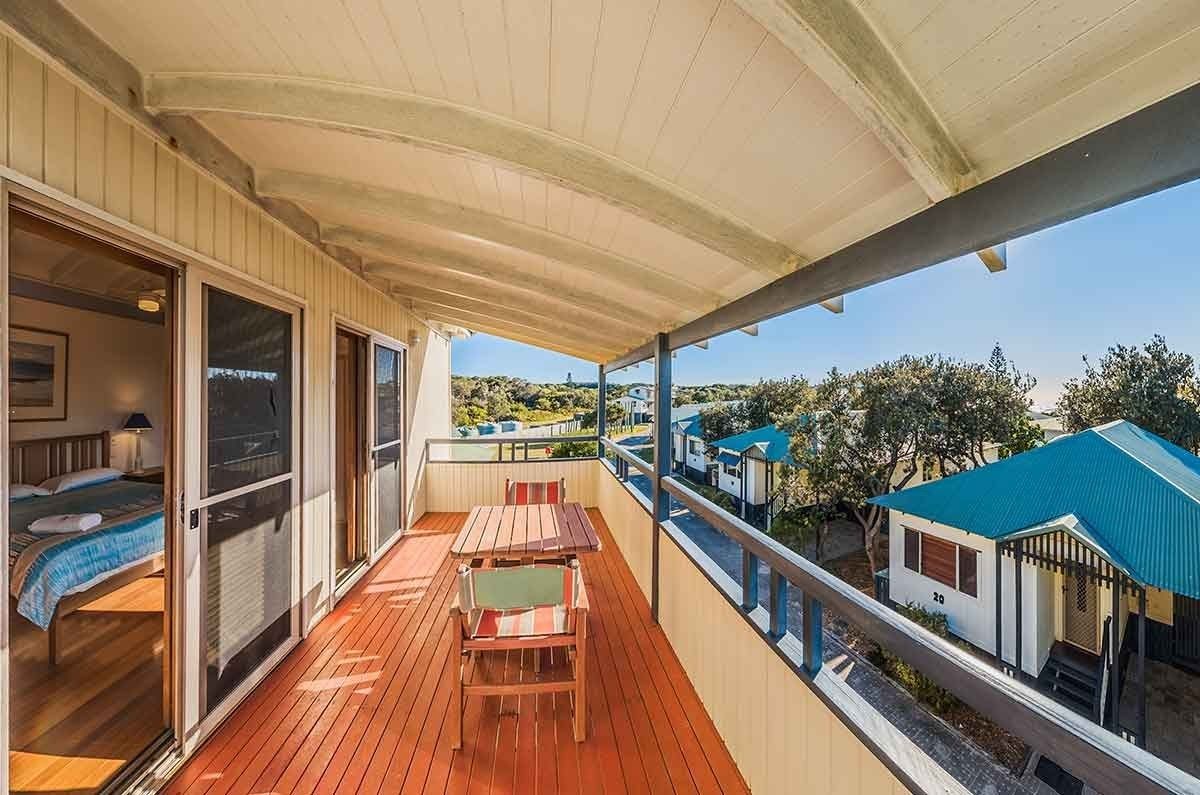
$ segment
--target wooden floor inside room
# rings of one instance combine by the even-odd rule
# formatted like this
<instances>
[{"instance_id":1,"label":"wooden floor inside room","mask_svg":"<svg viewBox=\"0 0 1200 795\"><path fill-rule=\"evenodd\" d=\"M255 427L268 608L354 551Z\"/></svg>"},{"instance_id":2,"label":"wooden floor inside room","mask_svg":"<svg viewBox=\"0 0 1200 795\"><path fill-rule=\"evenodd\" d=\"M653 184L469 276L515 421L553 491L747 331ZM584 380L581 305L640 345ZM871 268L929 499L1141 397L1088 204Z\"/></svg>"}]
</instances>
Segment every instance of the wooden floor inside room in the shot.
<instances>
[{"instance_id":1,"label":"wooden floor inside room","mask_svg":"<svg viewBox=\"0 0 1200 795\"><path fill-rule=\"evenodd\" d=\"M12 793L48 793L82 795L95 792L115 773L163 733L163 577L153 575L130 584L66 617L60 635L61 660L56 668L48 665L48 635L17 614L9 599L11 635L10 773Z\"/></svg>"},{"instance_id":2,"label":"wooden floor inside room","mask_svg":"<svg viewBox=\"0 0 1200 795\"><path fill-rule=\"evenodd\" d=\"M463 749L453 752L448 734L450 694L446 672L450 639L447 618L454 567L446 554L465 514L426 515L221 727L178 774L165 791L193 795L225 793L734 793L747 791L739 773L661 630L652 624L646 602L598 511L589 511L604 544L603 552L583 557L583 573L590 601L587 677L589 736L579 745L572 738L570 695L470 698L466 702ZM492 657L492 663L532 674L530 657Z\"/></svg>"}]
</instances>

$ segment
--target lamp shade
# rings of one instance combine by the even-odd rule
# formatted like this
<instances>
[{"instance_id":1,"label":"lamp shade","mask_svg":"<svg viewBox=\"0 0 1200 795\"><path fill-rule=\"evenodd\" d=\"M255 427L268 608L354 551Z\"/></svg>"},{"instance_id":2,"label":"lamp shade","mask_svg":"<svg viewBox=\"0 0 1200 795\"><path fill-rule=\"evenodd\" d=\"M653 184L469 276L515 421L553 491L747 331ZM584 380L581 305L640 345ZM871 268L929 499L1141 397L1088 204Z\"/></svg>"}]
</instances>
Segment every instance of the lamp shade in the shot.
<instances>
[{"instance_id":1,"label":"lamp shade","mask_svg":"<svg viewBox=\"0 0 1200 795\"><path fill-rule=\"evenodd\" d=\"M136 412L130 415L123 426L123 430L132 431L142 431L152 429L152 425L144 413Z\"/></svg>"}]
</instances>

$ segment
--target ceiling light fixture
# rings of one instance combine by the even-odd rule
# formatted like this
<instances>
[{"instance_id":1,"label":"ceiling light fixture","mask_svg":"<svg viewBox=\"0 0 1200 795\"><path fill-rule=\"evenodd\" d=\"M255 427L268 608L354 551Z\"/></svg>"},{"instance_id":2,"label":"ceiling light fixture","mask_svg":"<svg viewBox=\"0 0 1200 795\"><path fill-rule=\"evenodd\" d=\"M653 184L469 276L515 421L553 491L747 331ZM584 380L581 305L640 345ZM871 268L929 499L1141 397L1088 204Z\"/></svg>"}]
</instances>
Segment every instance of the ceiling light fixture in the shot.
<instances>
[{"instance_id":1,"label":"ceiling light fixture","mask_svg":"<svg viewBox=\"0 0 1200 795\"><path fill-rule=\"evenodd\" d=\"M163 301L163 297L152 291L145 291L138 294L136 304L139 310L149 313L157 313L162 309Z\"/></svg>"}]
</instances>

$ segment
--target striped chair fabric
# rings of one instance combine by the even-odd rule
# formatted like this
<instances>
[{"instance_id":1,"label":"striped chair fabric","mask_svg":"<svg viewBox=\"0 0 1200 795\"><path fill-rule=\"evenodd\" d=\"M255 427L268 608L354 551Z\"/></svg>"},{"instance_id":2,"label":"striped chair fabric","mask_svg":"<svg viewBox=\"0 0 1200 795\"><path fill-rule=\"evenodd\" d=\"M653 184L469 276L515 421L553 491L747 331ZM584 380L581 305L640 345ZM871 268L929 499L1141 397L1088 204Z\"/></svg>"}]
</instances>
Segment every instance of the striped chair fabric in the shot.
<instances>
[{"instance_id":1,"label":"striped chair fabric","mask_svg":"<svg viewBox=\"0 0 1200 795\"><path fill-rule=\"evenodd\" d=\"M582 585L578 561L572 561L566 565L538 565L496 569L474 569L464 565L458 571L459 606L466 618L470 638L528 637L570 633L574 631L573 612Z\"/></svg>"},{"instance_id":2,"label":"striped chair fabric","mask_svg":"<svg viewBox=\"0 0 1200 795\"><path fill-rule=\"evenodd\" d=\"M514 481L506 478L505 493L505 505L514 505L563 504L565 500L566 489L564 478L558 481L536 482Z\"/></svg>"}]
</instances>

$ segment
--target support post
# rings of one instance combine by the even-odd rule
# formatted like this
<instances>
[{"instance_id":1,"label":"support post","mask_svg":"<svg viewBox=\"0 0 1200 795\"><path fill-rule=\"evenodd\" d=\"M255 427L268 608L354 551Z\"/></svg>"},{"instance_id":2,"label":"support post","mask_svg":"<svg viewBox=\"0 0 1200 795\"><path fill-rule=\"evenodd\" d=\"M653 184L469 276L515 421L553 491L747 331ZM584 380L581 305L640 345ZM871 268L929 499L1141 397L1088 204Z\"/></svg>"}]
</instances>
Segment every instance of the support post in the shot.
<instances>
[{"instance_id":1,"label":"support post","mask_svg":"<svg viewBox=\"0 0 1200 795\"><path fill-rule=\"evenodd\" d=\"M1145 749L1147 737L1146 716L1145 648L1146 642L1147 596L1144 584L1139 590L1138 653L1139 651L1137 673L1139 682L1138 705L1138 733L1137 744Z\"/></svg>"},{"instance_id":2,"label":"support post","mask_svg":"<svg viewBox=\"0 0 1200 795\"><path fill-rule=\"evenodd\" d=\"M805 592L803 600L802 628L803 640L803 665L809 676L816 676L822 666L823 648L823 631L822 602Z\"/></svg>"},{"instance_id":3,"label":"support post","mask_svg":"<svg viewBox=\"0 0 1200 795\"><path fill-rule=\"evenodd\" d=\"M772 524L773 496L773 464L768 460L766 463L765 488L765 495L764 510L765 516L764 521L766 531L769 535Z\"/></svg>"},{"instance_id":4,"label":"support post","mask_svg":"<svg viewBox=\"0 0 1200 795\"><path fill-rule=\"evenodd\" d=\"M996 544L995 557L995 650L998 668L1003 671L1005 667L1003 656L1002 603L1002 562L1005 545L1002 541Z\"/></svg>"},{"instance_id":5,"label":"support post","mask_svg":"<svg viewBox=\"0 0 1200 795\"><path fill-rule=\"evenodd\" d=\"M598 393L597 412L597 436L602 440L606 435L607 429L606 406L606 372L604 364L598 365L597 388ZM598 442L598 453L599 457L603 458L605 454L602 442Z\"/></svg>"},{"instance_id":6,"label":"support post","mask_svg":"<svg viewBox=\"0 0 1200 795\"><path fill-rule=\"evenodd\" d=\"M758 574L758 558L746 548L742 548L742 607L747 612L754 610L758 605L759 601Z\"/></svg>"},{"instance_id":7,"label":"support post","mask_svg":"<svg viewBox=\"0 0 1200 795\"><path fill-rule=\"evenodd\" d=\"M670 435L671 397L671 353L667 334L661 332L656 336L654 361L655 371L655 404L653 438L654 457L653 500L651 611L653 620L657 623L659 611L660 525L669 518L670 495L662 486L662 477L670 475L671 443Z\"/></svg>"},{"instance_id":8,"label":"support post","mask_svg":"<svg viewBox=\"0 0 1200 795\"><path fill-rule=\"evenodd\" d=\"M747 464L747 460L744 450L740 457L740 491L741 497L740 514L740 518L746 521L747 513L747 481L748 477Z\"/></svg>"},{"instance_id":9,"label":"support post","mask_svg":"<svg viewBox=\"0 0 1200 795\"><path fill-rule=\"evenodd\" d=\"M1022 607L1022 576L1024 539L1019 539L1015 542L1014 551L1015 577L1015 654L1016 678L1021 679L1023 674L1022 645L1023 622Z\"/></svg>"},{"instance_id":10,"label":"support post","mask_svg":"<svg viewBox=\"0 0 1200 795\"><path fill-rule=\"evenodd\" d=\"M1121 730L1120 719L1120 680L1119 657L1121 634L1119 613L1124 575L1120 572L1115 572L1112 584L1112 626L1113 630L1110 636L1110 645L1111 679L1110 689L1111 699L1111 715L1113 731L1120 735Z\"/></svg>"},{"instance_id":11,"label":"support post","mask_svg":"<svg viewBox=\"0 0 1200 795\"><path fill-rule=\"evenodd\" d=\"M770 582L769 603L770 625L769 633L773 639L777 640L783 637L787 632L788 582L786 578L773 568L770 573Z\"/></svg>"}]
</instances>

